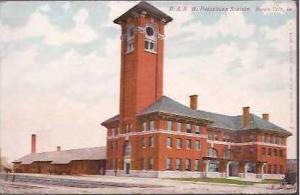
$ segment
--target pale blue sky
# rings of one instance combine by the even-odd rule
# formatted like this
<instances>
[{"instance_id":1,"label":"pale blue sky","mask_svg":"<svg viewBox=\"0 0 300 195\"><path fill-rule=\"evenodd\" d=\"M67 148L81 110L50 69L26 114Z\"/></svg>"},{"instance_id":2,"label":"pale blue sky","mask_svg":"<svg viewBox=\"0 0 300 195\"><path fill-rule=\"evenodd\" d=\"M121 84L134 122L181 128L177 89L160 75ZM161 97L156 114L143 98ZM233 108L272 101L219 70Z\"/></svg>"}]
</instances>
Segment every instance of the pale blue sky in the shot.
<instances>
[{"instance_id":1,"label":"pale blue sky","mask_svg":"<svg viewBox=\"0 0 300 195\"><path fill-rule=\"evenodd\" d=\"M104 120L118 113L119 97L120 42L120 27L111 21L138 2L0 2L1 96L1 141L2 153L12 160L30 152L30 133L37 133L38 151L52 151L59 145L65 149L105 145L105 129L99 125ZM232 115L240 115L242 106L250 106L252 112L260 116L264 112L270 113L271 121L295 133L295 92L295 74L290 73L290 69L295 73L295 52L296 44L295 7L292 1L274 1L182 2L156 2L151 3L174 18L166 27L164 71L164 94L188 105L188 96L195 93L199 95L199 109ZM244 12L170 11L170 6L225 7L249 7L252 11ZM263 12L255 11L256 7L267 8L279 7L292 9L292 11L275 12L269 11ZM289 139L289 157L296 157L295 136ZM292 84L292 91L288 88Z\"/></svg>"}]
</instances>

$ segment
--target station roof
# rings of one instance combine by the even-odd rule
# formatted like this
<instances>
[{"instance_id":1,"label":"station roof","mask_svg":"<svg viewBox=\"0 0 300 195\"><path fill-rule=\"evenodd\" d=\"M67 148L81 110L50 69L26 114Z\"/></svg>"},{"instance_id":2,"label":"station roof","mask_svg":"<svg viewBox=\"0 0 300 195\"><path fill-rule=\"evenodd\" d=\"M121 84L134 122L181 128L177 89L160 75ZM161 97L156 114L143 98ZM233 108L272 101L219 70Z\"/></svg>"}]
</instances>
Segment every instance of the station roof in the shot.
<instances>
[{"instance_id":1,"label":"station roof","mask_svg":"<svg viewBox=\"0 0 300 195\"><path fill-rule=\"evenodd\" d=\"M59 151L44 152L38 153L34 153L26 155L16 160L12 163L31 164L34 162L51 162L51 164L67 164L75 160L99 160L106 159L106 147L102 147L82 148L78 149L74 149Z\"/></svg>"}]
</instances>

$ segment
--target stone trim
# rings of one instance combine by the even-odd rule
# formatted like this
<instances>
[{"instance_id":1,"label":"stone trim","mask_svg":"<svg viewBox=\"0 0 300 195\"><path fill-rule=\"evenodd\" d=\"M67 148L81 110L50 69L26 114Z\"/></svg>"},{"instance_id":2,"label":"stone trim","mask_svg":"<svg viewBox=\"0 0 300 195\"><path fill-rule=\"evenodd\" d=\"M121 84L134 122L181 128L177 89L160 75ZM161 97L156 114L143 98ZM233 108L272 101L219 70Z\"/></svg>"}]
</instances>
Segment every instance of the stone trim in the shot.
<instances>
[{"instance_id":1,"label":"stone trim","mask_svg":"<svg viewBox=\"0 0 300 195\"><path fill-rule=\"evenodd\" d=\"M159 130L151 130L139 132L131 132L124 134L119 134L115 136L108 136L107 139L113 139L122 137L137 136L145 135L150 134L154 134L158 133L174 135L181 135L190 137L207 138L207 135L199 134L194 134L182 132L174 131L165 130L161 129L157 129Z\"/></svg>"},{"instance_id":2,"label":"stone trim","mask_svg":"<svg viewBox=\"0 0 300 195\"><path fill-rule=\"evenodd\" d=\"M237 146L252 145L262 145L276 147L280 147L285 148L288 146L276 144L265 143L263 142L252 142L236 143L229 142L219 141L207 140L207 143L214 144L219 144L231 146Z\"/></svg>"}]
</instances>

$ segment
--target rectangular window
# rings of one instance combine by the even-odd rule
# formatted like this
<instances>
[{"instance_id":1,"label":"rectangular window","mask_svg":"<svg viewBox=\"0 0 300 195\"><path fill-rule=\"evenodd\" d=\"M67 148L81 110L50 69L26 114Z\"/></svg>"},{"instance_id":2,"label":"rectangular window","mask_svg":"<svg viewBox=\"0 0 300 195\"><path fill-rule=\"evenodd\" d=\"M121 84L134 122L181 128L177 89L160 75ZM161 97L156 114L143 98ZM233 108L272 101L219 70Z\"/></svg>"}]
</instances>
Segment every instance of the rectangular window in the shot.
<instances>
[{"instance_id":1,"label":"rectangular window","mask_svg":"<svg viewBox=\"0 0 300 195\"><path fill-rule=\"evenodd\" d=\"M112 136L115 136L116 132L115 134L115 128L112 128Z\"/></svg>"},{"instance_id":2,"label":"rectangular window","mask_svg":"<svg viewBox=\"0 0 300 195\"><path fill-rule=\"evenodd\" d=\"M145 41L145 49L148 50L149 50L149 41Z\"/></svg>"},{"instance_id":3,"label":"rectangular window","mask_svg":"<svg viewBox=\"0 0 300 195\"><path fill-rule=\"evenodd\" d=\"M195 171L199 171L200 170L199 166L200 168L200 160L196 159L195 162L194 166L195 165L194 169Z\"/></svg>"},{"instance_id":4,"label":"rectangular window","mask_svg":"<svg viewBox=\"0 0 300 195\"><path fill-rule=\"evenodd\" d=\"M271 174L272 172L272 165L268 165L268 173Z\"/></svg>"},{"instance_id":5,"label":"rectangular window","mask_svg":"<svg viewBox=\"0 0 300 195\"><path fill-rule=\"evenodd\" d=\"M148 161L148 169L151 170L153 169L154 159L153 158L149 158Z\"/></svg>"},{"instance_id":6,"label":"rectangular window","mask_svg":"<svg viewBox=\"0 0 300 195\"><path fill-rule=\"evenodd\" d=\"M249 138L250 143L251 142L254 142L255 141L255 137L252 133Z\"/></svg>"},{"instance_id":7,"label":"rectangular window","mask_svg":"<svg viewBox=\"0 0 300 195\"><path fill-rule=\"evenodd\" d=\"M187 124L186 127L186 133L192 133L192 125L191 124Z\"/></svg>"},{"instance_id":8,"label":"rectangular window","mask_svg":"<svg viewBox=\"0 0 300 195\"><path fill-rule=\"evenodd\" d=\"M177 123L177 130L178 132L182 132L182 124L178 122Z\"/></svg>"},{"instance_id":9,"label":"rectangular window","mask_svg":"<svg viewBox=\"0 0 300 195\"><path fill-rule=\"evenodd\" d=\"M149 145L150 147L154 147L154 136L150 136L149 139Z\"/></svg>"},{"instance_id":10,"label":"rectangular window","mask_svg":"<svg viewBox=\"0 0 300 195\"><path fill-rule=\"evenodd\" d=\"M272 156L272 148L268 148L268 155L271 156Z\"/></svg>"},{"instance_id":11,"label":"rectangular window","mask_svg":"<svg viewBox=\"0 0 300 195\"><path fill-rule=\"evenodd\" d=\"M196 125L195 128L195 134L200 134L200 126Z\"/></svg>"},{"instance_id":12,"label":"rectangular window","mask_svg":"<svg viewBox=\"0 0 300 195\"><path fill-rule=\"evenodd\" d=\"M191 145L192 145L191 139L186 139L186 145L187 149L191 149Z\"/></svg>"},{"instance_id":13,"label":"rectangular window","mask_svg":"<svg viewBox=\"0 0 300 195\"><path fill-rule=\"evenodd\" d=\"M213 140L214 139L214 135L212 131L209 131L208 134L208 140Z\"/></svg>"},{"instance_id":14,"label":"rectangular window","mask_svg":"<svg viewBox=\"0 0 300 195\"><path fill-rule=\"evenodd\" d=\"M172 170L172 158L167 158L166 161L166 170Z\"/></svg>"},{"instance_id":15,"label":"rectangular window","mask_svg":"<svg viewBox=\"0 0 300 195\"><path fill-rule=\"evenodd\" d=\"M186 163L185 168L188 172L189 171L191 170L191 160L190 159L186 159Z\"/></svg>"},{"instance_id":16,"label":"rectangular window","mask_svg":"<svg viewBox=\"0 0 300 195\"><path fill-rule=\"evenodd\" d=\"M143 131L146 131L147 129L147 122L143 122Z\"/></svg>"},{"instance_id":17,"label":"rectangular window","mask_svg":"<svg viewBox=\"0 0 300 195\"><path fill-rule=\"evenodd\" d=\"M144 147L142 148L146 147L145 138L146 137L141 137L141 147Z\"/></svg>"},{"instance_id":18,"label":"rectangular window","mask_svg":"<svg viewBox=\"0 0 300 195\"><path fill-rule=\"evenodd\" d=\"M134 47L133 40L129 40L131 41L127 41L127 53L128 53L134 50Z\"/></svg>"},{"instance_id":19,"label":"rectangular window","mask_svg":"<svg viewBox=\"0 0 300 195\"><path fill-rule=\"evenodd\" d=\"M181 170L181 168L182 160L180 159L176 159L176 170Z\"/></svg>"},{"instance_id":20,"label":"rectangular window","mask_svg":"<svg viewBox=\"0 0 300 195\"><path fill-rule=\"evenodd\" d=\"M167 121L167 130L171 131L172 129L173 131L172 122L172 121Z\"/></svg>"},{"instance_id":21,"label":"rectangular window","mask_svg":"<svg viewBox=\"0 0 300 195\"><path fill-rule=\"evenodd\" d=\"M282 157L283 157L283 150L279 150L279 156Z\"/></svg>"},{"instance_id":22,"label":"rectangular window","mask_svg":"<svg viewBox=\"0 0 300 195\"><path fill-rule=\"evenodd\" d=\"M266 155L266 148L262 148L262 155Z\"/></svg>"},{"instance_id":23,"label":"rectangular window","mask_svg":"<svg viewBox=\"0 0 300 195\"><path fill-rule=\"evenodd\" d=\"M155 129L155 125L154 121L150 121L150 130L154 130Z\"/></svg>"},{"instance_id":24,"label":"rectangular window","mask_svg":"<svg viewBox=\"0 0 300 195\"><path fill-rule=\"evenodd\" d=\"M180 149L182 148L182 139L180 138L175 139L177 140L176 145L177 148Z\"/></svg>"},{"instance_id":25,"label":"rectangular window","mask_svg":"<svg viewBox=\"0 0 300 195\"><path fill-rule=\"evenodd\" d=\"M250 147L249 149L249 153L252 154L254 154L255 150L255 147Z\"/></svg>"},{"instance_id":26,"label":"rectangular window","mask_svg":"<svg viewBox=\"0 0 300 195\"><path fill-rule=\"evenodd\" d=\"M195 148L196 150L200 150L201 145L200 147L200 141L198 140L196 141L195 142Z\"/></svg>"},{"instance_id":27,"label":"rectangular window","mask_svg":"<svg viewBox=\"0 0 300 195\"><path fill-rule=\"evenodd\" d=\"M278 155L277 150L278 149L273 149L274 156L277 156Z\"/></svg>"},{"instance_id":28,"label":"rectangular window","mask_svg":"<svg viewBox=\"0 0 300 195\"><path fill-rule=\"evenodd\" d=\"M273 174L277 174L277 165L273 165Z\"/></svg>"},{"instance_id":29,"label":"rectangular window","mask_svg":"<svg viewBox=\"0 0 300 195\"><path fill-rule=\"evenodd\" d=\"M172 139L173 138L169 137L167 139L167 146L168 148L172 148Z\"/></svg>"}]
</instances>

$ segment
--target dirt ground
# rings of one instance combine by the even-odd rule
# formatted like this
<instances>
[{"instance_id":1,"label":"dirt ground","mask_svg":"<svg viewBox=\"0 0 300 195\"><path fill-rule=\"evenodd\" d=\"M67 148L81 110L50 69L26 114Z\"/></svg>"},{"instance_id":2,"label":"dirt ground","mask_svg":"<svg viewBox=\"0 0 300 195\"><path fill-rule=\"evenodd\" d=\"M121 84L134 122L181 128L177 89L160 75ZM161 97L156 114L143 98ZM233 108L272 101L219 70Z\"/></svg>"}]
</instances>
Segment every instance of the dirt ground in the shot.
<instances>
[{"instance_id":1,"label":"dirt ground","mask_svg":"<svg viewBox=\"0 0 300 195\"><path fill-rule=\"evenodd\" d=\"M246 185L224 184L220 184L200 182L180 181L167 179L153 178L116 177L112 176L62 176L44 175L25 174L16 176L17 180L13 182L9 178L7 182L3 177L0 181L0 193L39 194L68 194L72 193L81 194L132 194L171 194L209 194L213 193L224 194L272 194L289 194L295 192L295 188L291 187L282 188L277 184L262 184ZM21 175L24 179L17 179L20 178Z\"/></svg>"}]
</instances>

